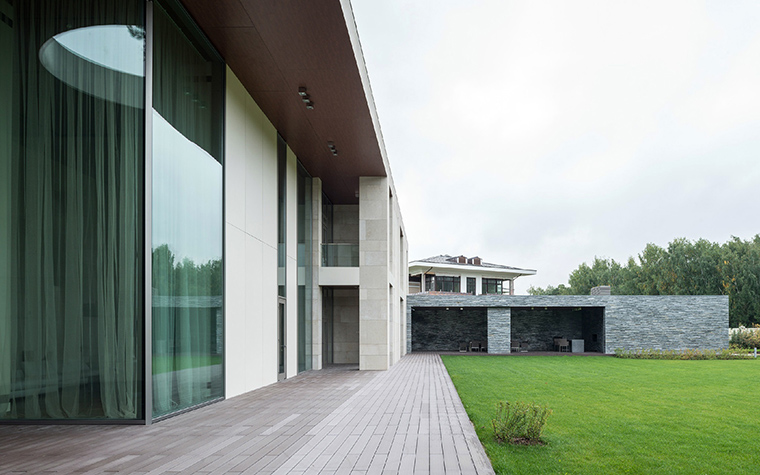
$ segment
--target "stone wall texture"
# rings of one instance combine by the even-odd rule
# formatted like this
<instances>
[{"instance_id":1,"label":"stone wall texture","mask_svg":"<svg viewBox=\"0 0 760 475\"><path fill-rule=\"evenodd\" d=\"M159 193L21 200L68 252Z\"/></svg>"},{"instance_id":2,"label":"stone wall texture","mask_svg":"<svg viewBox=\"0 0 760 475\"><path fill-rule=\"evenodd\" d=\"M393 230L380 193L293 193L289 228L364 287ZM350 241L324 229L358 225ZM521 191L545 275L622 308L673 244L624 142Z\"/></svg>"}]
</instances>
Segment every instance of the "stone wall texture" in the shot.
<instances>
[{"instance_id":1,"label":"stone wall texture","mask_svg":"<svg viewBox=\"0 0 760 475\"><path fill-rule=\"evenodd\" d=\"M515 339L525 338L531 351L545 350L552 336L566 336L555 332L555 327L568 335L578 335L586 341L586 351L601 351L612 354L616 348L628 350L647 349L678 350L683 349L723 349L728 347L728 296L571 296L444 295L415 294L408 297L407 308L410 318L407 323L407 349L412 349L412 308L461 307L473 307L488 308L489 352L503 352L506 334ZM508 309L508 313L494 309Z\"/></svg>"},{"instance_id":2,"label":"stone wall texture","mask_svg":"<svg viewBox=\"0 0 760 475\"><path fill-rule=\"evenodd\" d=\"M489 307L487 312L488 322L488 335L487 339L488 343L488 352L496 354L505 354L510 352L511 332L511 312L510 308Z\"/></svg>"}]
</instances>

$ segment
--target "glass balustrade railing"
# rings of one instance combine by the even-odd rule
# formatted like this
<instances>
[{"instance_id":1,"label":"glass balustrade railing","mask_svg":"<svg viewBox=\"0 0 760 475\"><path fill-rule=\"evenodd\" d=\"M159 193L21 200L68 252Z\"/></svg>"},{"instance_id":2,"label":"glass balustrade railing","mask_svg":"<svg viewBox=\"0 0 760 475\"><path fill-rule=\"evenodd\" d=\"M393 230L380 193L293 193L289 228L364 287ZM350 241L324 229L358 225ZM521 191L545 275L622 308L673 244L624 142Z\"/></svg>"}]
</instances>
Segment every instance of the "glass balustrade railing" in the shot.
<instances>
[{"instance_id":1,"label":"glass balustrade railing","mask_svg":"<svg viewBox=\"0 0 760 475\"><path fill-rule=\"evenodd\" d=\"M349 243L322 243L322 267L359 267L359 244Z\"/></svg>"}]
</instances>

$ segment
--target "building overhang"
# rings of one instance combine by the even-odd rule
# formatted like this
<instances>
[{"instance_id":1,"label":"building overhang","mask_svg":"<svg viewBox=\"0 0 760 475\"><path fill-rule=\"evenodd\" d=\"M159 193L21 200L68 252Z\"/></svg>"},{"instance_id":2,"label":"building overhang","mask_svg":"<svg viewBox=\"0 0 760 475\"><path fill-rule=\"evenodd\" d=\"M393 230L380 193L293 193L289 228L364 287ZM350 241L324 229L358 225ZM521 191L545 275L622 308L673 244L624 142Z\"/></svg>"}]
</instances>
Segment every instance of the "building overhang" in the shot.
<instances>
[{"instance_id":1,"label":"building overhang","mask_svg":"<svg viewBox=\"0 0 760 475\"><path fill-rule=\"evenodd\" d=\"M184 5L249 93L291 148L311 175L322 179L324 191L334 203L349 204L358 203L359 176L388 176L390 172L353 15L349 0L215 0L181 0ZM300 87L305 87L315 108L309 110L299 94ZM336 156L328 146L329 141L335 145Z\"/></svg>"},{"instance_id":2,"label":"building overhang","mask_svg":"<svg viewBox=\"0 0 760 475\"><path fill-rule=\"evenodd\" d=\"M422 273L449 275L477 274L487 278L502 279L508 279L512 280L522 276L535 275L537 271L530 269L521 269L515 268L511 269L493 268L472 265L450 264L431 263L419 262L413 262L409 264L409 275L418 275Z\"/></svg>"}]
</instances>

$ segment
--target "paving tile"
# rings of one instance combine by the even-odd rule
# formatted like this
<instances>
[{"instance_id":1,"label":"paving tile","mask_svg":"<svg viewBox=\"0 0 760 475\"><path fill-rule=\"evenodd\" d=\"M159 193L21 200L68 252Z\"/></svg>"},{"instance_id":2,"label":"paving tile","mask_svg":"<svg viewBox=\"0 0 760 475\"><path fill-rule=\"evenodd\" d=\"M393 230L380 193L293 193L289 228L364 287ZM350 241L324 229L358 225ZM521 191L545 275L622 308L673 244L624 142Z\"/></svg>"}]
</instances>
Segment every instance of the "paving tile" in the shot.
<instances>
[{"instance_id":1,"label":"paving tile","mask_svg":"<svg viewBox=\"0 0 760 475\"><path fill-rule=\"evenodd\" d=\"M358 372L355 367L340 366L304 373L288 380L149 426L0 426L0 445L3 449L0 472L53 473L122 473L145 474L198 473L211 475L225 473L370 475L388 473L411 474L492 474L493 470L439 356L432 353L414 353L406 356L386 372Z\"/></svg>"}]
</instances>

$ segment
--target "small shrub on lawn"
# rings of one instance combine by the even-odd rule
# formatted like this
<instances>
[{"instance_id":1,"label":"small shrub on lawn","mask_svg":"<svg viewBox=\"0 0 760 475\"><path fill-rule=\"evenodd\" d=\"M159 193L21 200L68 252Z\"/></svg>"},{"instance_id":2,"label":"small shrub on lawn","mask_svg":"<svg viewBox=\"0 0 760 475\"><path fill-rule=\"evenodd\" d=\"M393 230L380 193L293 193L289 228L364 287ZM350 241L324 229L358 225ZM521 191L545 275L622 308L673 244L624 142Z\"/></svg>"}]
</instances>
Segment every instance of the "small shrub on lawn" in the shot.
<instances>
[{"instance_id":1,"label":"small shrub on lawn","mask_svg":"<svg viewBox=\"0 0 760 475\"><path fill-rule=\"evenodd\" d=\"M694 349L678 350L656 350L652 349L632 350L625 350L617 348L614 353L617 358L630 359L647 359L670 360L728 360L753 358L753 350L738 348L734 348L718 350L698 350Z\"/></svg>"},{"instance_id":2,"label":"small shrub on lawn","mask_svg":"<svg viewBox=\"0 0 760 475\"><path fill-rule=\"evenodd\" d=\"M498 443L508 442L514 444L536 444L541 443L540 436L548 417L551 412L546 406L530 403L501 401L496 404L496 416L492 421L495 437Z\"/></svg>"}]
</instances>

